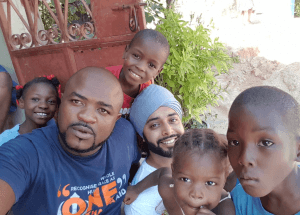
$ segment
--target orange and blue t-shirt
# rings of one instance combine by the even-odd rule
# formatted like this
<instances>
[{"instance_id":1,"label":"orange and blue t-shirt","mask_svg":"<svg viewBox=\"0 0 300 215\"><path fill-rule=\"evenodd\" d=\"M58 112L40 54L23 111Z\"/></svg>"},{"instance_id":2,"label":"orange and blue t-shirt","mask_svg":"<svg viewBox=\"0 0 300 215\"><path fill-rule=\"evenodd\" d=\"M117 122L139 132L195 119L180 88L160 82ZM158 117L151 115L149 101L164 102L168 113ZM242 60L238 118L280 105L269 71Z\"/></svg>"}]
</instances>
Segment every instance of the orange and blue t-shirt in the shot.
<instances>
[{"instance_id":1,"label":"orange and blue t-shirt","mask_svg":"<svg viewBox=\"0 0 300 215\"><path fill-rule=\"evenodd\" d=\"M101 149L91 156L83 157L73 155L65 151L62 147L58 139L59 133L56 125L49 126L34 130L30 133L18 136L14 139L4 144L0 147L0 179L8 183L13 190L15 195L15 203L11 210L14 215L49 214L47 215L92 214L107 214L120 215L122 202L125 196L128 185L129 172L132 162L138 162L140 157L137 146L135 131L130 122L122 118L117 121L114 129L111 135L103 145Z\"/></svg>"}]
</instances>

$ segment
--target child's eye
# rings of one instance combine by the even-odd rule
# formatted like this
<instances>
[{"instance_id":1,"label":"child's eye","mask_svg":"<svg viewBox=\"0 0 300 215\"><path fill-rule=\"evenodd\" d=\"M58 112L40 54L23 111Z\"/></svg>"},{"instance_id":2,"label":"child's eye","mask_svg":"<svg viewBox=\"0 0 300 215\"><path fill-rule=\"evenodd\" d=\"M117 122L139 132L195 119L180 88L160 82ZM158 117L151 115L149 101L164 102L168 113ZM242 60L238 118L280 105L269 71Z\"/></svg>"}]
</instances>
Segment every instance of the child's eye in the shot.
<instances>
[{"instance_id":1,"label":"child's eye","mask_svg":"<svg viewBox=\"0 0 300 215\"><path fill-rule=\"evenodd\" d=\"M49 100L48 103L50 103L52 106L52 104L56 104L56 101L54 100Z\"/></svg>"},{"instance_id":2,"label":"child's eye","mask_svg":"<svg viewBox=\"0 0 300 215\"><path fill-rule=\"evenodd\" d=\"M188 178L182 177L179 179L184 182L190 182L192 181Z\"/></svg>"},{"instance_id":3,"label":"child's eye","mask_svg":"<svg viewBox=\"0 0 300 215\"><path fill-rule=\"evenodd\" d=\"M229 140L228 143L229 146L235 146L239 145L239 142L236 140Z\"/></svg>"},{"instance_id":4,"label":"child's eye","mask_svg":"<svg viewBox=\"0 0 300 215\"><path fill-rule=\"evenodd\" d=\"M135 54L133 54L134 57L138 59L139 59L139 55Z\"/></svg>"},{"instance_id":5,"label":"child's eye","mask_svg":"<svg viewBox=\"0 0 300 215\"><path fill-rule=\"evenodd\" d=\"M153 68L156 68L154 64L153 63L149 63L149 66Z\"/></svg>"},{"instance_id":6,"label":"child's eye","mask_svg":"<svg viewBox=\"0 0 300 215\"><path fill-rule=\"evenodd\" d=\"M36 102L40 100L37 98L32 98L32 100Z\"/></svg>"},{"instance_id":7,"label":"child's eye","mask_svg":"<svg viewBox=\"0 0 300 215\"><path fill-rule=\"evenodd\" d=\"M207 180L206 185L211 186L215 186L216 184L216 183L212 181L208 181Z\"/></svg>"},{"instance_id":8,"label":"child's eye","mask_svg":"<svg viewBox=\"0 0 300 215\"><path fill-rule=\"evenodd\" d=\"M259 144L258 142L258 146L269 147L273 145L274 143L270 141L266 140L261 141Z\"/></svg>"}]
</instances>

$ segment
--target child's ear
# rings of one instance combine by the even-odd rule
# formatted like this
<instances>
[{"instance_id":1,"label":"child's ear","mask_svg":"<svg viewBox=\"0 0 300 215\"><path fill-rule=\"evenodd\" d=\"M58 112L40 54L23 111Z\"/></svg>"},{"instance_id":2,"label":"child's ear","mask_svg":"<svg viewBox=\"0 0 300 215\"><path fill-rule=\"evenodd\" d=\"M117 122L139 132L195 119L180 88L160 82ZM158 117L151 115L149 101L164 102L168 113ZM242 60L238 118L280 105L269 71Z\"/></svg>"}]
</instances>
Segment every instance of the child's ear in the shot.
<instances>
[{"instance_id":1,"label":"child's ear","mask_svg":"<svg viewBox=\"0 0 300 215\"><path fill-rule=\"evenodd\" d=\"M129 46L128 43L125 47L124 53L123 54L122 59L125 59L125 56L128 50L129 50Z\"/></svg>"},{"instance_id":2,"label":"child's ear","mask_svg":"<svg viewBox=\"0 0 300 215\"><path fill-rule=\"evenodd\" d=\"M161 67L153 77L153 80L158 76L163 69L163 67Z\"/></svg>"},{"instance_id":3,"label":"child's ear","mask_svg":"<svg viewBox=\"0 0 300 215\"><path fill-rule=\"evenodd\" d=\"M24 109L25 104L24 103L24 99L22 97L17 101L19 101L18 106L19 108Z\"/></svg>"}]
</instances>

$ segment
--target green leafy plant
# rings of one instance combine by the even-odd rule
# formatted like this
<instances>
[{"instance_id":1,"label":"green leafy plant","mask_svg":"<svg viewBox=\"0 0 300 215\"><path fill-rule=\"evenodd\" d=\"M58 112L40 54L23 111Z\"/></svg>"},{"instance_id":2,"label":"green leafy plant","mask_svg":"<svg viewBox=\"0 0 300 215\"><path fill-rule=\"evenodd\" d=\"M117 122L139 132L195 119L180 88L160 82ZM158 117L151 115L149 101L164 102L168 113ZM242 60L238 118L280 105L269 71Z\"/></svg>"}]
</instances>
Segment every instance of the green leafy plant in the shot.
<instances>
[{"instance_id":1,"label":"green leafy plant","mask_svg":"<svg viewBox=\"0 0 300 215\"><path fill-rule=\"evenodd\" d=\"M161 0L146 0L145 3L147 3L147 4L144 9L145 9L145 14L146 22L149 23L154 22L156 17L157 18L160 17L162 13L162 9L164 9L163 4L162 5Z\"/></svg>"},{"instance_id":2,"label":"green leafy plant","mask_svg":"<svg viewBox=\"0 0 300 215\"><path fill-rule=\"evenodd\" d=\"M164 18L159 17L160 20L155 29L159 31L168 39L170 46L170 55L165 65L163 70L156 79L156 83L169 89L180 102L184 111L183 123L187 124L194 125L195 121L201 122L200 115L204 113L209 105L217 105L218 99L222 98L220 94L223 91L215 77L228 71L232 64L232 58L226 54L226 49L224 45L216 39L212 41L209 30L200 25L194 30L187 26L187 22L181 20L181 16L170 9L164 9Z\"/></svg>"},{"instance_id":3,"label":"green leafy plant","mask_svg":"<svg viewBox=\"0 0 300 215\"><path fill-rule=\"evenodd\" d=\"M295 10L296 16L300 17L300 0L295 0Z\"/></svg>"}]
</instances>

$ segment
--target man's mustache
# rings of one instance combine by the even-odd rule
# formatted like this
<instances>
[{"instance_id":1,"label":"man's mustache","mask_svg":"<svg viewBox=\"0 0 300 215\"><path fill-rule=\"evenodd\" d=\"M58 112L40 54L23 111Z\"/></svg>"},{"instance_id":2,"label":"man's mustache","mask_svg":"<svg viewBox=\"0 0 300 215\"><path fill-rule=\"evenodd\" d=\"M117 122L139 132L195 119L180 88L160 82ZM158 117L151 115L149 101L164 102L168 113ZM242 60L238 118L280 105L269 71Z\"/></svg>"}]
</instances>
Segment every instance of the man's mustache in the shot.
<instances>
[{"instance_id":1,"label":"man's mustache","mask_svg":"<svg viewBox=\"0 0 300 215\"><path fill-rule=\"evenodd\" d=\"M157 141L157 142L158 147L160 143L165 140L171 138L175 137L179 138L181 136L178 134L175 134L171 135L167 137L162 138Z\"/></svg>"},{"instance_id":2,"label":"man's mustache","mask_svg":"<svg viewBox=\"0 0 300 215\"><path fill-rule=\"evenodd\" d=\"M95 136L95 132L94 131L88 124L81 122L75 122L77 123L73 123L68 126L68 129L74 126L82 126L87 128L91 130L94 136Z\"/></svg>"}]
</instances>

